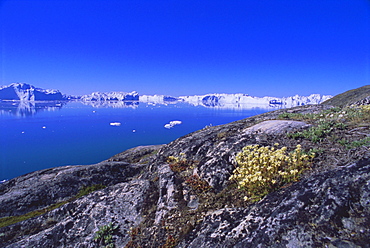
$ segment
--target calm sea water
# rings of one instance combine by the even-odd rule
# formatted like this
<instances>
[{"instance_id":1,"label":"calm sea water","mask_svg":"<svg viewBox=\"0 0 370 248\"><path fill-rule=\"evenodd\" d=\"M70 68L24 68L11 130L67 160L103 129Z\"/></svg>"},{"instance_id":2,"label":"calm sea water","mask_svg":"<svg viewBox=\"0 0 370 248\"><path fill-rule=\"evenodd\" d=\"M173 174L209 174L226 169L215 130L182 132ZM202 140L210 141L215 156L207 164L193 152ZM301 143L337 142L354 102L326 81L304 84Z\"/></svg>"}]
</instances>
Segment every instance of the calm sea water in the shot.
<instances>
[{"instance_id":1,"label":"calm sea water","mask_svg":"<svg viewBox=\"0 0 370 248\"><path fill-rule=\"evenodd\" d=\"M103 106L97 106L85 105L79 102L34 104L28 103L22 104L11 102L2 102L0 106L0 140L1 144L0 157L0 180L8 179L37 170L64 165L76 165L97 163L125 150L140 145L162 144L170 142L181 136L200 129L208 125L221 125L272 110L271 108L227 108L196 106L183 103L170 104L166 105L141 103L131 104L124 106L111 105ZM164 125L175 120L179 120L183 123L170 129L165 129ZM111 122L120 122L121 126L111 126Z\"/></svg>"}]
</instances>

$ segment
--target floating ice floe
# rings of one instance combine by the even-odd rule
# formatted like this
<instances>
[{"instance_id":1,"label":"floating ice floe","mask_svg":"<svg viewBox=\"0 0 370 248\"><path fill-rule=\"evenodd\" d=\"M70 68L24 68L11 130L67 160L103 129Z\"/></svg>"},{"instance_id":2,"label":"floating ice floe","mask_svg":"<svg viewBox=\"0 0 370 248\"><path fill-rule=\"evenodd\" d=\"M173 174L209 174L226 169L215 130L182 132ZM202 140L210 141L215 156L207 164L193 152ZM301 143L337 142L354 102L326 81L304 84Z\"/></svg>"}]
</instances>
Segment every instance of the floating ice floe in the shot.
<instances>
[{"instance_id":1,"label":"floating ice floe","mask_svg":"<svg viewBox=\"0 0 370 248\"><path fill-rule=\"evenodd\" d=\"M122 124L119 122L111 122L110 125L113 126L119 126Z\"/></svg>"},{"instance_id":2,"label":"floating ice floe","mask_svg":"<svg viewBox=\"0 0 370 248\"><path fill-rule=\"evenodd\" d=\"M176 125L182 124L182 121L170 121L169 123L164 125L165 128L169 129L175 126Z\"/></svg>"}]
</instances>

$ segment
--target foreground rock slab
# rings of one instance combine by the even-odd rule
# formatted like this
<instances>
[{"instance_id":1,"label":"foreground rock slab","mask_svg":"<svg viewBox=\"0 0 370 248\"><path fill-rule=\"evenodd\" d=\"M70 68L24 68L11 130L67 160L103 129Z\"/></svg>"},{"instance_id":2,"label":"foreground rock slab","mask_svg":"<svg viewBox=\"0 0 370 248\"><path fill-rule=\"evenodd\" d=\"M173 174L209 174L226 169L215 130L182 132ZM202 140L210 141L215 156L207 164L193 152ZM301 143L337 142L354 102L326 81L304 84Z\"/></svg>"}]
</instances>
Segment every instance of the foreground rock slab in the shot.
<instances>
[{"instance_id":1,"label":"foreground rock slab","mask_svg":"<svg viewBox=\"0 0 370 248\"><path fill-rule=\"evenodd\" d=\"M248 128L244 131L248 134L260 133L271 134L280 134L302 129L309 128L307 127L311 126L304 122L299 121L281 120L268 120L270 121L265 121Z\"/></svg>"},{"instance_id":2,"label":"foreground rock slab","mask_svg":"<svg viewBox=\"0 0 370 248\"><path fill-rule=\"evenodd\" d=\"M259 202L247 208L226 208L215 211L207 216L203 222L178 247L292 247L370 247L370 159L366 159L355 164L306 179L291 186L269 195Z\"/></svg>"},{"instance_id":3,"label":"foreground rock slab","mask_svg":"<svg viewBox=\"0 0 370 248\"><path fill-rule=\"evenodd\" d=\"M16 248L23 247L96 247L98 244L94 240L95 233L99 230L100 227L111 223L118 226L115 238L115 242L119 244L124 244L128 243L130 238L129 233L131 228L136 226L142 221L141 212L149 185L149 182L144 180L134 180L129 183L120 183L102 190L97 191L87 196L65 205L60 208L38 217L9 227L14 232L33 227L52 225L50 227L34 235L26 235L19 241L7 246Z\"/></svg>"}]
</instances>

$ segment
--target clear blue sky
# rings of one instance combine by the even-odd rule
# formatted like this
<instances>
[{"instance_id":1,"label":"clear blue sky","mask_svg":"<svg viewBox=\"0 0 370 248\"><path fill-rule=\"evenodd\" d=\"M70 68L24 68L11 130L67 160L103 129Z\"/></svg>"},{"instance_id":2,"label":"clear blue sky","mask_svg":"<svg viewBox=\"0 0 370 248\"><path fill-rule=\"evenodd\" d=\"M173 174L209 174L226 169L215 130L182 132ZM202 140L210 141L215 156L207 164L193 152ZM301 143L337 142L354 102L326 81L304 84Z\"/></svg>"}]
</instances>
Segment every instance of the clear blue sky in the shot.
<instances>
[{"instance_id":1,"label":"clear blue sky","mask_svg":"<svg viewBox=\"0 0 370 248\"><path fill-rule=\"evenodd\" d=\"M16 82L24 82L43 88L55 88L67 94L86 94L96 91L137 91L141 94L166 94L175 96L211 93L242 93L258 96L287 96L295 94L307 95L312 93L335 94L370 83L370 0L227 0L221 1L159 0L0 0L1 49L0 86Z\"/></svg>"}]
</instances>

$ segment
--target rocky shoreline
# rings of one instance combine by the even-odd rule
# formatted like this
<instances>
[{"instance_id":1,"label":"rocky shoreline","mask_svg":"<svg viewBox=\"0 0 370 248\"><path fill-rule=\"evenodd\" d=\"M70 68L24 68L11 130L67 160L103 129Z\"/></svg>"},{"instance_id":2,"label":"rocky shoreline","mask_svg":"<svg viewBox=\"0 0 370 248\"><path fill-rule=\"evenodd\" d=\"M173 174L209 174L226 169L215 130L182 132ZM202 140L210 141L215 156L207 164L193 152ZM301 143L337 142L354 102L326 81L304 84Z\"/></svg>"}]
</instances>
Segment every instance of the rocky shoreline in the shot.
<instances>
[{"instance_id":1,"label":"rocky shoreline","mask_svg":"<svg viewBox=\"0 0 370 248\"><path fill-rule=\"evenodd\" d=\"M370 131L368 118L355 120L348 113L344 114L340 110L327 105L310 105L278 110L224 125L206 128L180 138L168 144L133 148L95 165L59 167L35 172L10 180L0 185L0 217L9 219L55 205L41 214L0 228L0 247L253 247L370 247L370 150L367 141ZM247 145L272 146L276 144L291 150L299 143L305 151L316 151L310 169L303 173L300 181L288 184L255 202L248 202L243 199L245 192L237 189L234 182L228 180L236 167L235 156ZM304 136L320 124L318 117L329 114L334 123L345 123L346 127L332 124L323 137ZM105 186L79 196L81 190L96 185ZM363 142L362 146L350 147L357 142ZM173 163L170 158L178 161Z\"/></svg>"}]
</instances>

